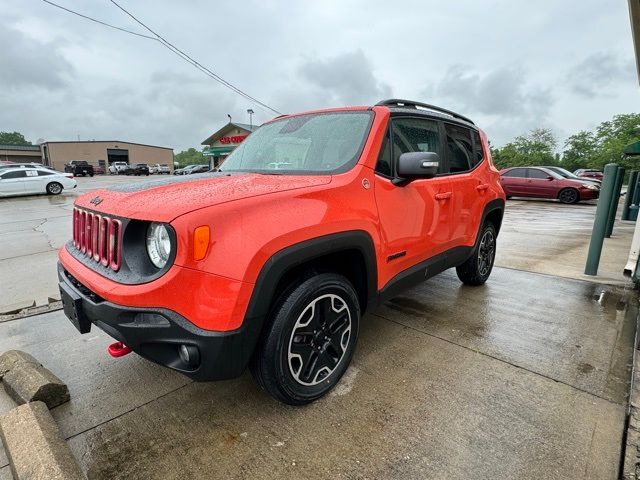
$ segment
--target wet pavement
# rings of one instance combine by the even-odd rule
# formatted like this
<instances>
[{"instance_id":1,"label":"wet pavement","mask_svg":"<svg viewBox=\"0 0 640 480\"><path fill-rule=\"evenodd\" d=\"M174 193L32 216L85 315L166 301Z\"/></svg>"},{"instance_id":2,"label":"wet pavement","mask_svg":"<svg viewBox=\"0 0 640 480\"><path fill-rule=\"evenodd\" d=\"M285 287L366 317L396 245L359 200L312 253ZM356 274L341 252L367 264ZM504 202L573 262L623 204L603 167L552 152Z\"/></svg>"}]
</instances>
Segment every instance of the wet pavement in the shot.
<instances>
[{"instance_id":1,"label":"wet pavement","mask_svg":"<svg viewBox=\"0 0 640 480\"><path fill-rule=\"evenodd\" d=\"M257 389L249 374L231 381L197 384L133 355L114 361L104 350L111 339L95 328L90 335L80 336L60 312L0 323L0 351L19 347L41 359L51 370L69 383L72 401L52 411L78 460L91 478L410 478L615 478L618 472L637 308L636 296L623 289L496 267L488 285L479 288L463 287L452 272L444 273L366 315L352 366L333 394L305 408L284 407Z\"/></svg>"},{"instance_id":2,"label":"wet pavement","mask_svg":"<svg viewBox=\"0 0 640 480\"><path fill-rule=\"evenodd\" d=\"M554 202L508 201L494 273L485 287L463 287L453 272L445 272L365 315L353 365L331 395L305 408L284 407L259 390L248 373L231 381L199 384L134 355L112 360L105 351L111 339L95 327L89 335L80 336L61 311L0 323L0 351L16 348L28 351L69 384L72 401L52 411L79 462L91 479L218 478L506 478L618 478L638 302L622 272L631 239L632 224L617 222L613 238L606 241L599 276L594 279L581 275L596 206L592 204L565 206ZM69 238L73 193L57 197L28 197L0 201L0 277L6 279L0 292L0 303L24 297L45 298L56 292L55 250ZM81 192L109 183L141 180L119 177L79 179ZM0 480L12 478L0 446ZM14 405L0 388L0 414Z\"/></svg>"}]
</instances>

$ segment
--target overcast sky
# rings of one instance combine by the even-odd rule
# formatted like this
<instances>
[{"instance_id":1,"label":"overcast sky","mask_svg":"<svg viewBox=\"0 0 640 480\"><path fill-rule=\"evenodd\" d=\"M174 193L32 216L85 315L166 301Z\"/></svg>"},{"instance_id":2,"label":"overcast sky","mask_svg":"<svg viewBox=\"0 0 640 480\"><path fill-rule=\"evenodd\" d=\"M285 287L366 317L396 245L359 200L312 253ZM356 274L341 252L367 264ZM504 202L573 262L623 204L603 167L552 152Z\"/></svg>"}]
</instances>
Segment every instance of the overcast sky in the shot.
<instances>
[{"instance_id":1,"label":"overcast sky","mask_svg":"<svg viewBox=\"0 0 640 480\"><path fill-rule=\"evenodd\" d=\"M251 95L282 112L346 105L371 104L388 97L408 98L441 105L472 117L498 146L533 127L550 126L562 142L568 134L591 128L619 113L640 112L640 88L635 72L627 0L505 0L411 1L339 0L305 1L245 0L241 2L121 0L121 5L194 58ZM255 110L254 123L260 123L274 116L205 76L154 41L122 33L82 19L37 0L0 0L3 27L0 34L0 131L21 131L29 140L112 139L169 146L178 151L198 144L227 122L227 112L238 122L248 123L247 107ZM53 0L67 8L137 32L148 33L107 0Z\"/></svg>"}]
</instances>

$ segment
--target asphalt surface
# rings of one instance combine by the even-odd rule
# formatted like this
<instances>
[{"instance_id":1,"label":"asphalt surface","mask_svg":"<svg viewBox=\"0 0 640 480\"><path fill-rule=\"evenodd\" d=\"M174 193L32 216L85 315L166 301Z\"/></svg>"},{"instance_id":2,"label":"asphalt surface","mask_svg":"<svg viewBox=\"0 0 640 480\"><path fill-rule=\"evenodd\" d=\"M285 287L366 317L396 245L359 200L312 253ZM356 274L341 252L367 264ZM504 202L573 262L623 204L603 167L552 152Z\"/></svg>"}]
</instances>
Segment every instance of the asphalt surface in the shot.
<instances>
[{"instance_id":1,"label":"asphalt surface","mask_svg":"<svg viewBox=\"0 0 640 480\"><path fill-rule=\"evenodd\" d=\"M198 384L134 355L112 360L105 351L111 339L96 328L81 337L60 311L0 323L0 351L17 348L30 352L69 385L72 401L51 411L82 467L91 479L216 478L474 478L493 479L588 478L599 479L618 478L637 312L637 296L625 286L605 285L581 279L578 254L563 262L527 262L529 258L563 257L559 245L575 245L576 228L582 229L593 220L594 205L564 206L549 202L511 201L498 244L498 266L486 286L475 288L461 286L454 272L445 272L365 315L353 364L331 395L305 408L284 407L259 390L249 375L223 382ZM621 259L607 240L602 265L625 265L628 248ZM58 219L46 217L47 223L60 223L60 243L64 242L64 216L71 213L66 200ZM47 208L49 197L22 199L32 212ZM0 480L11 478L6 459L0 449ZM631 241L624 224L614 231L620 242ZM14 405L0 390L0 413ZM555 276L518 270L560 269ZM26 266L36 268L30 253L21 257ZM546 239L536 234L536 221L547 230ZM2 200L0 211L11 211Z\"/></svg>"}]
</instances>

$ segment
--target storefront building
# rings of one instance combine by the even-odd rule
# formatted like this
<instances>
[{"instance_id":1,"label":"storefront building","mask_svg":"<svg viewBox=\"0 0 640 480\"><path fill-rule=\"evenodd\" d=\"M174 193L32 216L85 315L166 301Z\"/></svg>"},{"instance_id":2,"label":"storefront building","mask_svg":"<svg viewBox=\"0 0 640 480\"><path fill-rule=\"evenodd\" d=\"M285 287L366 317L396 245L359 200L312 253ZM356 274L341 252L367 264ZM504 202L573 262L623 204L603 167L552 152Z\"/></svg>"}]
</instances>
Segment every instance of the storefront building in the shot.
<instances>
[{"instance_id":1,"label":"storefront building","mask_svg":"<svg viewBox=\"0 0 640 480\"><path fill-rule=\"evenodd\" d=\"M203 141L202 144L208 147L203 150L204 155L210 158L209 163L212 168L217 168L223 163L226 158L247 136L258 128L258 126L231 122L226 125Z\"/></svg>"}]
</instances>

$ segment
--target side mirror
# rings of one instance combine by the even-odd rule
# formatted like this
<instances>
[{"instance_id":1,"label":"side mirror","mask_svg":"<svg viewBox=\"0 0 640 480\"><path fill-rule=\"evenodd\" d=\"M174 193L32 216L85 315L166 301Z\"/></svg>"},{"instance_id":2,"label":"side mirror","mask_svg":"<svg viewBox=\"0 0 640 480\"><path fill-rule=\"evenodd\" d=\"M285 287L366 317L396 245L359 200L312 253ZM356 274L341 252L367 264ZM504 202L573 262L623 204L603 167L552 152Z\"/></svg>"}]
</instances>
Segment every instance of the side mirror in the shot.
<instances>
[{"instance_id":1,"label":"side mirror","mask_svg":"<svg viewBox=\"0 0 640 480\"><path fill-rule=\"evenodd\" d=\"M393 183L397 185L407 183L412 180L420 178L426 179L435 177L437 175L440 161L438 153L433 152L408 152L400 155L397 167L397 173L400 178L395 179Z\"/></svg>"},{"instance_id":2,"label":"side mirror","mask_svg":"<svg viewBox=\"0 0 640 480\"><path fill-rule=\"evenodd\" d=\"M549 176L546 178L550 181L554 180L554 177L553 176Z\"/></svg>"}]
</instances>

